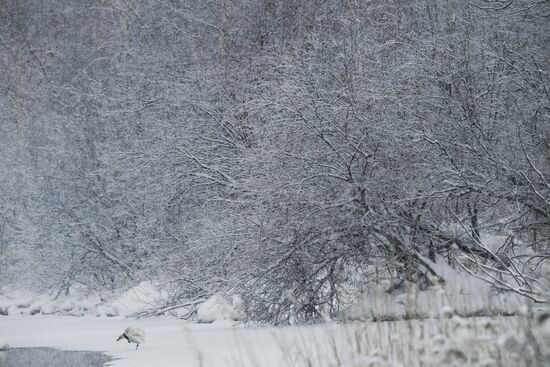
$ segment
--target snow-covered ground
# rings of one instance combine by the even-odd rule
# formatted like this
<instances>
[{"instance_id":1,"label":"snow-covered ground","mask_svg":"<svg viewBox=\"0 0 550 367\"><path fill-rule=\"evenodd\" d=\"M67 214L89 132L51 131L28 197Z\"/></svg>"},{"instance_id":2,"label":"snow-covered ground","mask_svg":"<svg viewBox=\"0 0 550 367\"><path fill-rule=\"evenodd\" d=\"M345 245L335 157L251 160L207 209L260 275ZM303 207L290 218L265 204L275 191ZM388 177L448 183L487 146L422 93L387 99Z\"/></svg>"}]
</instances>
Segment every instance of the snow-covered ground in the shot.
<instances>
[{"instance_id":1,"label":"snow-covered ground","mask_svg":"<svg viewBox=\"0 0 550 367\"><path fill-rule=\"evenodd\" d=\"M80 350L103 351L116 359L112 365L117 367L130 366L150 367L169 366L214 366L218 367L231 366L284 366L286 356L279 343L283 341L290 344L301 343L302 336L298 328L250 328L232 327L230 323L195 324L171 318L131 319L98 317L39 316L0 317L0 345L8 344L12 347L50 347L67 350ZM116 342L116 338L129 325L139 327L146 332L146 340L136 352L135 345L124 341ZM307 328L309 334L321 331L322 326Z\"/></svg>"},{"instance_id":2,"label":"snow-covered ground","mask_svg":"<svg viewBox=\"0 0 550 367\"><path fill-rule=\"evenodd\" d=\"M340 366L345 367L466 365L477 366L527 366L541 347L544 358L544 345L550 345L550 320L544 319L542 324L527 324L518 318L466 319L455 318L440 320L381 322L361 322L349 324L327 324L314 326L249 328L233 327L229 323L195 324L171 318L132 319L99 317L41 316L0 316L0 345L7 344L13 347L32 347L41 346L69 350L103 351L116 359L111 364L116 367L140 366L223 367L263 367ZM134 345L114 340L129 325L141 328L146 332L146 340L137 351ZM534 339L530 341L528 333L534 325Z\"/></svg>"}]
</instances>

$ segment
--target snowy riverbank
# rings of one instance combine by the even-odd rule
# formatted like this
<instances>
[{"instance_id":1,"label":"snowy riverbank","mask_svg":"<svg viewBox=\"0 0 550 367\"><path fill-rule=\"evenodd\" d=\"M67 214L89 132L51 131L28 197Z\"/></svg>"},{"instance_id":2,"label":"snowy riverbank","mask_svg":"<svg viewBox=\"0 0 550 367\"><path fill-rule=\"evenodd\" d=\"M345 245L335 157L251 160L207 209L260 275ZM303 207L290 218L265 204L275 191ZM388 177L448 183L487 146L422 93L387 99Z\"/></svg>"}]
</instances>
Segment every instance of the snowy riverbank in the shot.
<instances>
[{"instance_id":1,"label":"snowy riverbank","mask_svg":"<svg viewBox=\"0 0 550 367\"><path fill-rule=\"evenodd\" d=\"M538 319L534 316L516 317L480 318L385 322L361 322L346 324L328 324L307 326L248 328L233 326L229 323L195 324L171 318L129 319L125 318L48 316L0 317L0 346L6 343L14 347L49 347L65 350L101 351L114 358L110 365L117 367L161 367L165 366L196 367L265 367L340 366L344 367L369 366L376 367L460 365L481 366L528 366L550 356L545 346L550 345L550 319ZM123 329L130 325L139 327L146 331L146 342L136 351L132 344L114 341Z\"/></svg>"},{"instance_id":2,"label":"snowy riverbank","mask_svg":"<svg viewBox=\"0 0 550 367\"><path fill-rule=\"evenodd\" d=\"M13 347L50 347L65 350L79 350L102 351L115 358L112 365L117 367L132 366L180 366L184 367L201 365L208 366L281 366L280 362L284 357L274 338L283 329L267 328L232 328L230 323L202 324L194 324L171 318L159 318L134 320L114 317L108 318L102 317L30 316L14 317L0 317L0 345L7 344ZM116 338L129 325L137 326L146 331L146 342L136 351L134 346L122 341L116 342ZM299 339L299 334L293 330L285 334ZM257 357L262 364L251 363Z\"/></svg>"}]
</instances>

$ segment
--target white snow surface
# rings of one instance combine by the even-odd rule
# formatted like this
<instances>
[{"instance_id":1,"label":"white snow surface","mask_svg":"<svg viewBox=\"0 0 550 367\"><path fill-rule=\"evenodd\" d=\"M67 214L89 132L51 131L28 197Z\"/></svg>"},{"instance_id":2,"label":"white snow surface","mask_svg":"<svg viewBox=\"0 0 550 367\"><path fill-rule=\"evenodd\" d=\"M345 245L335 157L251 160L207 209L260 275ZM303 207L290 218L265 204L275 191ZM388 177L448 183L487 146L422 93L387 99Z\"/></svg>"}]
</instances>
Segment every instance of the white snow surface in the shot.
<instances>
[{"instance_id":1,"label":"white snow surface","mask_svg":"<svg viewBox=\"0 0 550 367\"><path fill-rule=\"evenodd\" d=\"M183 367L194 366L236 367L259 366L274 367L285 366L285 356L278 344L279 336L284 335L285 342L299 341L301 337L296 328L246 328L232 327L231 323L197 324L171 318L129 319L114 317L93 317L89 316L77 317L42 315L34 316L8 316L0 317L0 345L8 344L12 347L49 347L65 350L78 350L101 351L115 358L111 365L117 367L150 367L176 366ZM144 330L147 336L145 343L135 350L135 344L130 344L123 340L116 342L117 337L129 326L138 327ZM320 330L320 327L310 327L310 330Z\"/></svg>"},{"instance_id":2,"label":"white snow surface","mask_svg":"<svg viewBox=\"0 0 550 367\"><path fill-rule=\"evenodd\" d=\"M238 320L239 317L235 309L232 304L226 298L219 294L215 294L209 298L198 307L197 312L197 321L204 323L210 323L219 321L230 320ZM233 297L233 302L237 303L239 301L235 301L236 297Z\"/></svg>"},{"instance_id":3,"label":"white snow surface","mask_svg":"<svg viewBox=\"0 0 550 367\"><path fill-rule=\"evenodd\" d=\"M54 316L8 316L0 318L0 345L8 344L12 347L50 347L65 350L85 350L102 351L115 358L111 366L123 367L197 366L201 365L222 367L229 366L254 366L241 358L245 352L261 351L263 360L262 366L283 366L277 362L283 357L277 350L275 341L272 337L270 329L253 329L233 328L227 324L192 324L188 322L171 318L137 319L112 318L86 316L80 317ZM123 341L116 342L117 337L129 326L138 327L147 333L147 341L136 350L134 345Z\"/></svg>"}]
</instances>

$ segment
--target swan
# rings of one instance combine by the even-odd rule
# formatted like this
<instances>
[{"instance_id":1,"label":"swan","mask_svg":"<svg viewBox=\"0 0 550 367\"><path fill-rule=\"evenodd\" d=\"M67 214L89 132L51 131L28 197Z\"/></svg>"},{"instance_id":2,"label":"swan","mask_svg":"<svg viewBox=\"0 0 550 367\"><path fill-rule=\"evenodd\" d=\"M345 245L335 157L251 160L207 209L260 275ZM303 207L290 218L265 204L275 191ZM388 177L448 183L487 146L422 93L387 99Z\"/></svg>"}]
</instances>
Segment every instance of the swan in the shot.
<instances>
[{"instance_id":1,"label":"swan","mask_svg":"<svg viewBox=\"0 0 550 367\"><path fill-rule=\"evenodd\" d=\"M144 341L145 337L145 333L142 329L133 327L129 327L125 329L124 333L119 336L116 341L118 341L124 338L129 342L127 343L136 343L136 350L137 350L140 344L145 342Z\"/></svg>"}]
</instances>

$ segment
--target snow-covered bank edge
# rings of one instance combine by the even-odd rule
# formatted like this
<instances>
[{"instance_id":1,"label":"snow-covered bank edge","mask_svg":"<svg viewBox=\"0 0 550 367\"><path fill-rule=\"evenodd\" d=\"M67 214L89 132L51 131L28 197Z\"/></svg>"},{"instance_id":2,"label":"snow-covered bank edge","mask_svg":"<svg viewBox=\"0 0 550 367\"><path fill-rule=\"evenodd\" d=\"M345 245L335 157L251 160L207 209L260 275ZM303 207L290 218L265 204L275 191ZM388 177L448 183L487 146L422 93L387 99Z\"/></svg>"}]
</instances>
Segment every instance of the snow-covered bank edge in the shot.
<instances>
[{"instance_id":1,"label":"snow-covered bank edge","mask_svg":"<svg viewBox=\"0 0 550 367\"><path fill-rule=\"evenodd\" d=\"M120 294L103 294L97 293L91 294L77 291L69 295L57 296L53 293L37 294L26 290L6 288L0 289L0 315L6 316L23 315L51 315L112 317L119 316L129 316L144 308L153 306L163 295L152 282L144 282Z\"/></svg>"},{"instance_id":2,"label":"snow-covered bank edge","mask_svg":"<svg viewBox=\"0 0 550 367\"><path fill-rule=\"evenodd\" d=\"M428 271L429 286L405 281L394 283L387 281L369 285L361 295L350 296L351 307L342 308L337 320L376 321L380 320L387 321L415 319L442 318L454 315L466 317L519 315L525 310L543 306L515 293L498 291L494 286L468 273L455 269L439 258L437 262L424 259L437 274L436 278L431 279ZM238 295L234 294L229 297L219 294L214 294L207 298L199 298L191 300L176 301L162 285L151 281L145 281L125 291L118 293L89 293L75 288L69 295L39 294L19 289L4 287L0 289L0 316L29 315L51 315L113 317L140 317L167 316L203 323L209 323L226 320L240 321L246 319L244 300ZM329 321L328 315L323 321Z\"/></svg>"},{"instance_id":3,"label":"snow-covered bank edge","mask_svg":"<svg viewBox=\"0 0 550 367\"><path fill-rule=\"evenodd\" d=\"M58 296L53 293L37 294L30 291L5 287L0 289L0 316L26 316L47 315L70 316L121 317L136 317L167 316L188 319L191 314L194 321L202 323L209 323L226 320L232 320L236 321L242 319L242 300L236 295L228 299L219 294L215 294L208 298L197 300L190 304L191 308L181 305L166 305L169 298L164 290L152 282L147 281L118 294L107 294L79 292L74 292L69 295Z\"/></svg>"}]
</instances>

